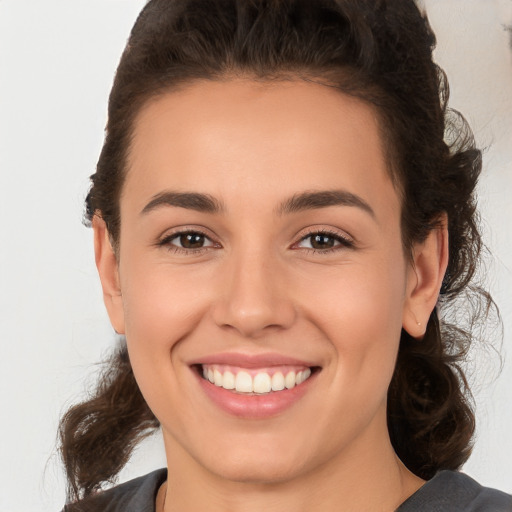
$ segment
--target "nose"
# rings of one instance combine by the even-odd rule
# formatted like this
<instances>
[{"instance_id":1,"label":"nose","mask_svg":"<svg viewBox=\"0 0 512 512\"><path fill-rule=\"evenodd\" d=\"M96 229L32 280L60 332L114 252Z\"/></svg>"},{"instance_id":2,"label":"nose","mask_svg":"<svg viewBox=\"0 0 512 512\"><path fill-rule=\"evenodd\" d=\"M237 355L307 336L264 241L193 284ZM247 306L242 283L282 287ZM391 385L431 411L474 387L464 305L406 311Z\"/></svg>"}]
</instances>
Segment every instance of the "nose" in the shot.
<instances>
[{"instance_id":1,"label":"nose","mask_svg":"<svg viewBox=\"0 0 512 512\"><path fill-rule=\"evenodd\" d=\"M234 257L224 262L225 266L223 276L218 275L221 282L219 293L213 309L213 317L216 324L225 329L231 329L248 338L257 338L264 335L271 330L282 330L290 327L295 320L296 316L293 300L286 282L285 273L276 258L262 253L253 252L242 256Z\"/></svg>"}]
</instances>

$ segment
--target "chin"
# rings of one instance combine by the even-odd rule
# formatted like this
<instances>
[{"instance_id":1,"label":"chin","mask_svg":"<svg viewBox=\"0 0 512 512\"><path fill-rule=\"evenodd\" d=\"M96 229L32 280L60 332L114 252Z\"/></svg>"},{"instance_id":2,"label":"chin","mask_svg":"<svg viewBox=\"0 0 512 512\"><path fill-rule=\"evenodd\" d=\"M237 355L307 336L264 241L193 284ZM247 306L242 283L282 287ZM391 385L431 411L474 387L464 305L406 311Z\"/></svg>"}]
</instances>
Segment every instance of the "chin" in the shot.
<instances>
[{"instance_id":1,"label":"chin","mask_svg":"<svg viewBox=\"0 0 512 512\"><path fill-rule=\"evenodd\" d=\"M296 465L288 461L277 461L269 458L264 460L260 457L256 457L252 460L238 458L235 460L227 460L208 469L222 479L238 483L258 485L279 484L292 480L299 476L303 472Z\"/></svg>"},{"instance_id":2,"label":"chin","mask_svg":"<svg viewBox=\"0 0 512 512\"><path fill-rule=\"evenodd\" d=\"M216 443L215 447L203 445L203 449L194 456L195 461L210 473L224 480L241 483L260 484L284 483L301 475L306 469L308 457L300 445L291 446L295 443L287 443L277 437L273 439L266 436L262 439L253 439L251 443L245 437L237 442L236 435L232 435L229 439Z\"/></svg>"}]
</instances>

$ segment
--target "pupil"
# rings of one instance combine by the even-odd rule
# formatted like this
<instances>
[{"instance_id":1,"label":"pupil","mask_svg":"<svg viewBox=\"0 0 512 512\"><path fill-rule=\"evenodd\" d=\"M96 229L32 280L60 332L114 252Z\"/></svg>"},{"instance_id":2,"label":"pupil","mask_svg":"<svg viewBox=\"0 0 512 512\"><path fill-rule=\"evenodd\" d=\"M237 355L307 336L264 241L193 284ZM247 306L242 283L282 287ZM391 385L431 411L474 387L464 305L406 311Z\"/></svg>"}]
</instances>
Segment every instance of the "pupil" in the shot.
<instances>
[{"instance_id":1,"label":"pupil","mask_svg":"<svg viewBox=\"0 0 512 512\"><path fill-rule=\"evenodd\" d=\"M190 249L201 248L204 244L204 236L200 234L189 233L191 234L180 235L180 242L182 247Z\"/></svg>"},{"instance_id":2,"label":"pupil","mask_svg":"<svg viewBox=\"0 0 512 512\"><path fill-rule=\"evenodd\" d=\"M334 239L327 235L323 235L319 234L312 237L312 247L316 249L321 249L332 248L334 245Z\"/></svg>"}]
</instances>

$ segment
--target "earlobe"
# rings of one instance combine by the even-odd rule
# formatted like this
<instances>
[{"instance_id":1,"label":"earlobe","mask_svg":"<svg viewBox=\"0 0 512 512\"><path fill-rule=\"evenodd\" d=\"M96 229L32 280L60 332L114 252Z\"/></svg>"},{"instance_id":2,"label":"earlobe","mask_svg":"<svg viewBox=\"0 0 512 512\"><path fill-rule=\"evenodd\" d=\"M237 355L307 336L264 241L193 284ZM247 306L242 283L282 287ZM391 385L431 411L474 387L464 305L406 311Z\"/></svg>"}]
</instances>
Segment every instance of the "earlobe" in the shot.
<instances>
[{"instance_id":1,"label":"earlobe","mask_svg":"<svg viewBox=\"0 0 512 512\"><path fill-rule=\"evenodd\" d=\"M424 242L413 246L413 260L409 266L407 280L406 299L404 305L402 327L414 338L421 339L425 332L428 320L437 302L448 263L448 240L447 217L444 213L435 228L431 230Z\"/></svg>"},{"instance_id":2,"label":"earlobe","mask_svg":"<svg viewBox=\"0 0 512 512\"><path fill-rule=\"evenodd\" d=\"M109 234L104 220L96 214L93 218L92 225L94 233L94 241L95 259L102 287L104 301L112 326L118 334L124 334L125 332L123 303L119 277L119 273L118 262L110 240Z\"/></svg>"}]
</instances>

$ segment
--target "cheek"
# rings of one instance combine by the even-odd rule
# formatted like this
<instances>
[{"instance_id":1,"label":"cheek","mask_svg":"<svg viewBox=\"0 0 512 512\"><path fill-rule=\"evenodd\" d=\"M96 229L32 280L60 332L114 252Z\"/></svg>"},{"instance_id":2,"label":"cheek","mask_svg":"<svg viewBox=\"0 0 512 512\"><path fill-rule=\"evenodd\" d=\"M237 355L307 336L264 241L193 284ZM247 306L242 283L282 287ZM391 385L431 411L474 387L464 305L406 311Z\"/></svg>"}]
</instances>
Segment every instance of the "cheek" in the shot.
<instances>
[{"instance_id":1,"label":"cheek","mask_svg":"<svg viewBox=\"0 0 512 512\"><path fill-rule=\"evenodd\" d=\"M121 268L121 285L123 292L123 304L124 308L127 338L139 341L143 339L145 344L160 345L167 350L171 349L173 343L181 338L199 319L207 307L207 299L209 292L205 283L209 282L206 275L205 269L190 269L177 271L171 266L164 263L156 263L144 258L137 259L136 255L125 262L126 274L130 278L123 282L123 268Z\"/></svg>"},{"instance_id":2,"label":"cheek","mask_svg":"<svg viewBox=\"0 0 512 512\"><path fill-rule=\"evenodd\" d=\"M185 271L177 271L171 266L162 262L156 263L146 256L138 258L137 250L126 251L126 258L121 261L120 273L125 319L125 332L128 350L135 377L146 400L159 419L166 419L169 410L180 410L185 417L187 409L179 393L168 392L178 388L185 367L180 362L178 347L194 330L204 316L209 304L209 291L205 284L209 282L204 272L194 272L191 267Z\"/></svg>"},{"instance_id":3,"label":"cheek","mask_svg":"<svg viewBox=\"0 0 512 512\"><path fill-rule=\"evenodd\" d=\"M315 325L320 327L326 339L330 341L334 359L337 361L336 378L352 382L359 381L364 388L387 385L392 376L401 333L402 313L405 294L405 271L403 262L398 254L397 259L389 258L374 261L372 265L354 263L338 269L334 269L322 279L329 286L316 287L315 301L303 301L307 314ZM301 292L306 298L308 291L311 295L310 286L305 286Z\"/></svg>"}]
</instances>

